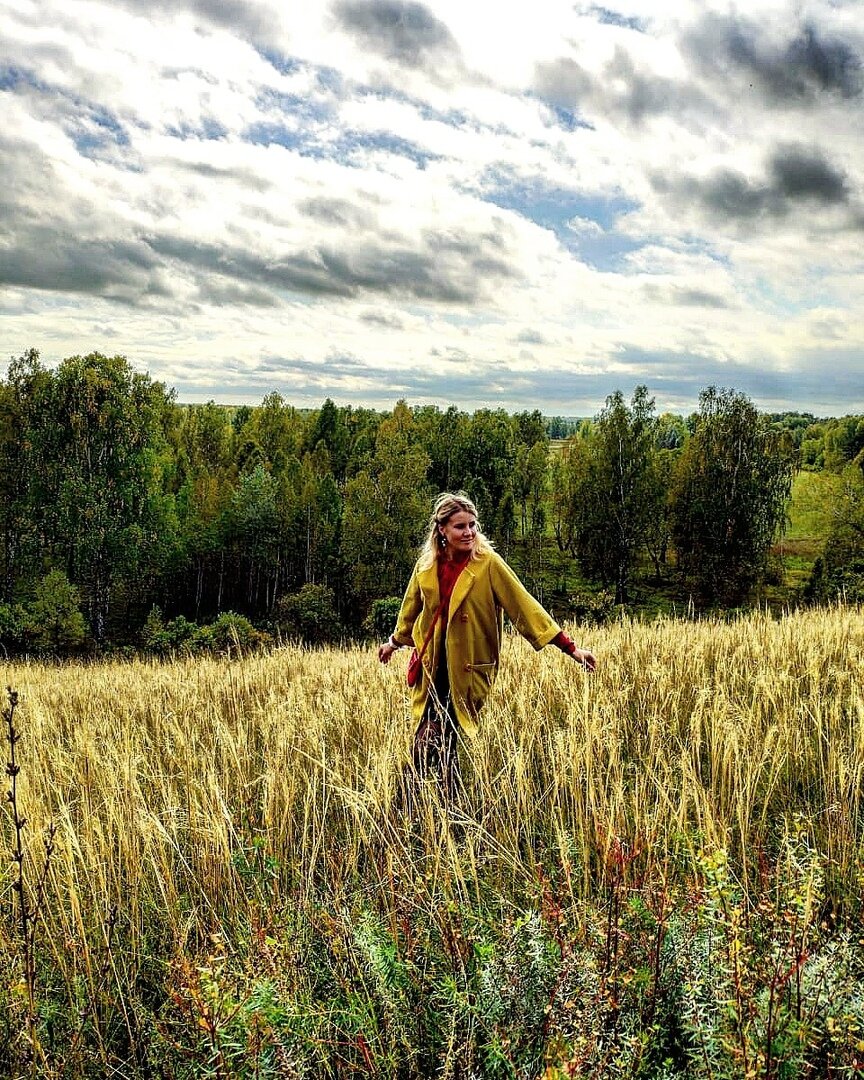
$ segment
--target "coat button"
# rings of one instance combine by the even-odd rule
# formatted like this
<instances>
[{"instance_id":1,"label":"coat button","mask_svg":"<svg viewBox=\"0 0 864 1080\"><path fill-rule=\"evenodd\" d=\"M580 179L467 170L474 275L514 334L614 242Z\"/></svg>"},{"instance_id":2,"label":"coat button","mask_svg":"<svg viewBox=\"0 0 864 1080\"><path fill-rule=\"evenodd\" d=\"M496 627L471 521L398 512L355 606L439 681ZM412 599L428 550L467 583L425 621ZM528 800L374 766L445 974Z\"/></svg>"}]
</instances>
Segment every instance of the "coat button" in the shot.
<instances>
[{"instance_id":1,"label":"coat button","mask_svg":"<svg viewBox=\"0 0 864 1080\"><path fill-rule=\"evenodd\" d=\"M468 672L472 671L472 666L469 662L464 665L464 669L467 673Z\"/></svg>"}]
</instances>

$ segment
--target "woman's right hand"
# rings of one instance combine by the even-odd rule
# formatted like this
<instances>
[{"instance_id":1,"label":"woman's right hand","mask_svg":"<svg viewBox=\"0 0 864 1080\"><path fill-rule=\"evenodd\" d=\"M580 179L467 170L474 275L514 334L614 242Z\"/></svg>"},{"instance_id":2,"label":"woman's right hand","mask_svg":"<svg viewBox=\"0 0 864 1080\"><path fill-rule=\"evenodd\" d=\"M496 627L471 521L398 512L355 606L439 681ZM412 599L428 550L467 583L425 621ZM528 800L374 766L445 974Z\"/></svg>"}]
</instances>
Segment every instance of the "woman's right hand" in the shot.
<instances>
[{"instance_id":1,"label":"woman's right hand","mask_svg":"<svg viewBox=\"0 0 864 1080\"><path fill-rule=\"evenodd\" d=\"M388 641L378 647L378 658L381 663L385 664L389 662L394 652L398 649Z\"/></svg>"}]
</instances>

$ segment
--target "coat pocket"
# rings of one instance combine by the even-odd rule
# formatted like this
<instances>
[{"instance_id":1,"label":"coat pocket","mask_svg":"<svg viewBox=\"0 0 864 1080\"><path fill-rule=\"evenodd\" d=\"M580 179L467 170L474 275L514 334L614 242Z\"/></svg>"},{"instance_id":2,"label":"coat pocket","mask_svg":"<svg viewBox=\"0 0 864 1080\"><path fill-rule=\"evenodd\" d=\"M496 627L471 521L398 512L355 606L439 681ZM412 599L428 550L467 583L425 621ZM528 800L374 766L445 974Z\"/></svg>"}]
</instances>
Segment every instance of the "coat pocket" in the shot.
<instances>
[{"instance_id":1,"label":"coat pocket","mask_svg":"<svg viewBox=\"0 0 864 1080\"><path fill-rule=\"evenodd\" d=\"M469 687L469 697L472 712L476 714L484 703L492 687L497 672L498 664L491 661L489 662L472 662L470 666Z\"/></svg>"}]
</instances>

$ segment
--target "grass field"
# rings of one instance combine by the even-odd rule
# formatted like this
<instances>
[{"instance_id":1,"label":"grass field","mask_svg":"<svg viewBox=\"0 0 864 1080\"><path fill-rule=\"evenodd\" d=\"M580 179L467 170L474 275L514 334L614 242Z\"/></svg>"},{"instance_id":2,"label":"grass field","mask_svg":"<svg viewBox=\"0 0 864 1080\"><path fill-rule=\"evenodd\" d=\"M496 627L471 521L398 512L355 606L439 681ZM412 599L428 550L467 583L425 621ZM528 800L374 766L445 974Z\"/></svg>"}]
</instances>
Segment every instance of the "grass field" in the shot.
<instances>
[{"instance_id":1,"label":"grass field","mask_svg":"<svg viewBox=\"0 0 864 1080\"><path fill-rule=\"evenodd\" d=\"M782 560L784 571L784 585L793 593L805 585L811 574L815 560L820 554L831 527L832 510L842 484L841 474L826 472L811 472L802 470L795 474L788 509L788 526L782 539L775 549Z\"/></svg>"},{"instance_id":2,"label":"grass field","mask_svg":"<svg viewBox=\"0 0 864 1080\"><path fill-rule=\"evenodd\" d=\"M18 691L15 796L1 816L0 1075L14 1077L745 1077L864 1076L864 944L860 925L864 876L864 614L841 610L723 622L617 623L589 634L600 664L590 678L554 649L537 654L512 637L478 737L463 753L466 792L449 814L431 782L421 786L412 818L399 811L397 794L410 736L402 657L383 669L369 647L315 652L293 648L233 659L72 666L6 665L2 678Z\"/></svg>"}]
</instances>

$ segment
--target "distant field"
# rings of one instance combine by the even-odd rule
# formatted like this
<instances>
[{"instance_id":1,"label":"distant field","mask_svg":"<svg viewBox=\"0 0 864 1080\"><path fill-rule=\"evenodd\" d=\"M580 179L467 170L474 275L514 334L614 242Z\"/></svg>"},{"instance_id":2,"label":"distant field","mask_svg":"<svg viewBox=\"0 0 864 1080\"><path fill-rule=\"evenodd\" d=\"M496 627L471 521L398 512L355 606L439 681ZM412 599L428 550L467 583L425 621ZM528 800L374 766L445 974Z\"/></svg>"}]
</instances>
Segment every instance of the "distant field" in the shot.
<instances>
[{"instance_id":1,"label":"distant field","mask_svg":"<svg viewBox=\"0 0 864 1080\"><path fill-rule=\"evenodd\" d=\"M412 817L397 798L410 736L403 654L383 669L371 648L278 651L241 658L53 666L4 664L1 679L19 690L16 801L0 811L0 1075L25 1078L403 1078L655 1078L692 1080L863 1075L864 1061L864 946L860 917L864 859L864 615L849 609L786 616L569 628L598 653L598 671L590 679L553 648L538 653L508 634L501 671L476 740L463 751L466 791L449 820L432 782L419 787ZM23 895L40 910L21 930L15 812L23 818ZM57 826L50 858L43 844L49 822Z\"/></svg>"},{"instance_id":2,"label":"distant field","mask_svg":"<svg viewBox=\"0 0 864 1080\"><path fill-rule=\"evenodd\" d=\"M809 578L815 561L820 554L831 525L831 512L842 482L841 477L836 473L799 471L794 478L788 513L789 521L785 534L775 550L782 557L785 573L785 585L794 590L803 586Z\"/></svg>"},{"instance_id":3,"label":"distant field","mask_svg":"<svg viewBox=\"0 0 864 1080\"><path fill-rule=\"evenodd\" d=\"M842 477L837 473L799 471L794 477L789 510L789 524L786 534L786 541L810 540L815 541L824 539L830 529L831 519L831 509L842 485Z\"/></svg>"}]
</instances>

